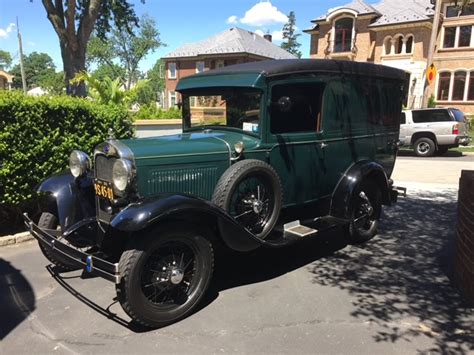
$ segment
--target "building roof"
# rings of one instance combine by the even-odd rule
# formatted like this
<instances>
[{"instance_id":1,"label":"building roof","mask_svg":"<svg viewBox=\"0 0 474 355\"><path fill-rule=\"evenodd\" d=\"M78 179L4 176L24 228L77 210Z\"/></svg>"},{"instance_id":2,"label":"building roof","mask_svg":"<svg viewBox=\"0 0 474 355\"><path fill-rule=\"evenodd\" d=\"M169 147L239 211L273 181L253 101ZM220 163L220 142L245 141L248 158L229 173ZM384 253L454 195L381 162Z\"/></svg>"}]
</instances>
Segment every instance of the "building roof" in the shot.
<instances>
[{"instance_id":1,"label":"building roof","mask_svg":"<svg viewBox=\"0 0 474 355\"><path fill-rule=\"evenodd\" d=\"M430 2L430 0L384 0L374 6L381 15L370 27L373 27L398 24L410 22L426 21L430 20L434 13L433 5Z\"/></svg>"},{"instance_id":2,"label":"building roof","mask_svg":"<svg viewBox=\"0 0 474 355\"><path fill-rule=\"evenodd\" d=\"M0 76L4 77L5 79L6 77L7 82L11 83L13 80L14 76L9 74L6 72L2 70L0 70Z\"/></svg>"},{"instance_id":3,"label":"building roof","mask_svg":"<svg viewBox=\"0 0 474 355\"><path fill-rule=\"evenodd\" d=\"M329 9L327 13L312 21L317 24L312 28L304 31L306 32L318 29L318 22L325 22L332 13L345 9L355 11L359 16L362 15L374 14L377 18L369 27L385 26L405 23L432 20L430 19L434 14L433 6L430 2L430 0L382 0L378 3L373 5L366 4L363 0L355 0L350 3L336 8Z\"/></svg>"},{"instance_id":4,"label":"building roof","mask_svg":"<svg viewBox=\"0 0 474 355\"><path fill-rule=\"evenodd\" d=\"M201 77L225 74L233 74L254 73L268 77L280 75L329 72L334 73L349 73L358 74L376 77L385 77L405 80L406 76L404 71L394 68L386 66L363 62L341 60L311 59L292 59L290 60L269 60L246 63L228 66L217 69L204 72L182 79L183 80L194 77Z\"/></svg>"},{"instance_id":5,"label":"building roof","mask_svg":"<svg viewBox=\"0 0 474 355\"><path fill-rule=\"evenodd\" d=\"M234 27L201 41L193 43L186 44L178 48L164 57L164 59L171 58L205 56L212 55L231 54L246 53L272 59L292 59L296 58L295 56L265 39L259 35L249 31L236 27Z\"/></svg>"},{"instance_id":6,"label":"building roof","mask_svg":"<svg viewBox=\"0 0 474 355\"><path fill-rule=\"evenodd\" d=\"M375 8L361 0L353 0L352 2L345 5L329 9L327 13L312 21L313 22L317 22L326 20L327 18L331 13L345 9L355 11L358 15L377 14L377 10Z\"/></svg>"}]
</instances>

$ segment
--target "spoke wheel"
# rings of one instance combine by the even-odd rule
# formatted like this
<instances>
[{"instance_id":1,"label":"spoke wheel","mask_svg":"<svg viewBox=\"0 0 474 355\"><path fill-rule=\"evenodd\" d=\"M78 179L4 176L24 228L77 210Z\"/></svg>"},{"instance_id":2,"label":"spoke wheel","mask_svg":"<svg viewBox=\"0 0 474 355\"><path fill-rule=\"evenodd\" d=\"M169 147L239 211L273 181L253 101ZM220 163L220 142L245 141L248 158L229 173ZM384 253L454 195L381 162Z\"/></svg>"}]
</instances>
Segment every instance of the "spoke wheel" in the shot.
<instances>
[{"instance_id":1,"label":"spoke wheel","mask_svg":"<svg viewBox=\"0 0 474 355\"><path fill-rule=\"evenodd\" d=\"M214 192L212 200L215 204L229 213L234 219L238 223L256 236L263 239L270 233L277 221L279 216L282 203L282 188L278 175L272 167L263 161L255 160L242 160L231 166L221 177Z\"/></svg>"},{"instance_id":2,"label":"spoke wheel","mask_svg":"<svg viewBox=\"0 0 474 355\"><path fill-rule=\"evenodd\" d=\"M116 287L118 298L124 310L132 319L141 324L153 328L160 327L170 324L189 315L200 301L209 285L213 269L213 253L212 244L205 238L203 233L192 227L184 228L173 226L173 227L157 229L145 237L135 236L129 247L122 255L119 262L119 267L121 274L121 282Z\"/></svg>"},{"instance_id":3,"label":"spoke wheel","mask_svg":"<svg viewBox=\"0 0 474 355\"><path fill-rule=\"evenodd\" d=\"M58 272L63 272L70 271L80 269L76 265L70 262L60 254L52 249L47 245L39 241L38 240L39 247L43 254L50 262L56 266ZM38 227L42 229L54 230L58 230L59 226L58 221L56 216L47 212L41 214L38 224ZM67 242L61 237L56 238L63 242Z\"/></svg>"},{"instance_id":4,"label":"spoke wheel","mask_svg":"<svg viewBox=\"0 0 474 355\"><path fill-rule=\"evenodd\" d=\"M351 242L355 244L363 243L374 237L377 233L378 223L381 213L381 191L375 181L369 180L364 180L356 190L352 198L353 216L352 221L349 225L348 233Z\"/></svg>"}]
</instances>

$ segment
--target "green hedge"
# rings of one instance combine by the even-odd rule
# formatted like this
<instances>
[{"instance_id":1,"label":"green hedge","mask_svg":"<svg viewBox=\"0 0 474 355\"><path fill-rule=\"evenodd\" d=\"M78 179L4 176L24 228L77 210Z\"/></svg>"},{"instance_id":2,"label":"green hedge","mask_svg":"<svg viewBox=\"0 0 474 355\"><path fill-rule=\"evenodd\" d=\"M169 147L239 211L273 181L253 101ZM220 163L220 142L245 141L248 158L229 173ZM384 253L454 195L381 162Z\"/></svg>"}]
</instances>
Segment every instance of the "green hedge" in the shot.
<instances>
[{"instance_id":1,"label":"green hedge","mask_svg":"<svg viewBox=\"0 0 474 355\"><path fill-rule=\"evenodd\" d=\"M177 109L178 108L173 108L166 110L161 109L156 107L156 103L152 103L148 105L142 105L137 112L132 113L133 120L161 119L181 119L182 117L181 110Z\"/></svg>"},{"instance_id":2,"label":"green hedge","mask_svg":"<svg viewBox=\"0 0 474 355\"><path fill-rule=\"evenodd\" d=\"M70 152L74 149L79 149L91 154L95 145L106 139L108 135L108 128L113 127L116 137L120 138L131 137L133 133L132 126L127 113L123 108L116 106L104 106L82 99L63 96L38 98L25 96L19 92L0 91L0 207L7 207L18 206L22 203L32 198L34 187L48 176L63 171L68 168L68 159Z\"/></svg>"}]
</instances>

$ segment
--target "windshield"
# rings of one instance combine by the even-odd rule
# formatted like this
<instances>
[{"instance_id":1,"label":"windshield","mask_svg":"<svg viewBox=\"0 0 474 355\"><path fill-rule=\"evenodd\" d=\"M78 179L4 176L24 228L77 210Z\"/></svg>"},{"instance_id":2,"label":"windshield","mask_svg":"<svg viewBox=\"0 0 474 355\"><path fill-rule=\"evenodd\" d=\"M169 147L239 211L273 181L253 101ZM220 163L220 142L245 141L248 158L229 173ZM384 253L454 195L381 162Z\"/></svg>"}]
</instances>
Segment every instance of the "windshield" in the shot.
<instances>
[{"instance_id":1,"label":"windshield","mask_svg":"<svg viewBox=\"0 0 474 355\"><path fill-rule=\"evenodd\" d=\"M195 91L191 91L183 93L183 113L185 129L194 128L203 128L217 126L221 129L225 127L242 130L255 135L259 135L261 120L261 104L262 94L259 90L248 88L217 88Z\"/></svg>"}]
</instances>

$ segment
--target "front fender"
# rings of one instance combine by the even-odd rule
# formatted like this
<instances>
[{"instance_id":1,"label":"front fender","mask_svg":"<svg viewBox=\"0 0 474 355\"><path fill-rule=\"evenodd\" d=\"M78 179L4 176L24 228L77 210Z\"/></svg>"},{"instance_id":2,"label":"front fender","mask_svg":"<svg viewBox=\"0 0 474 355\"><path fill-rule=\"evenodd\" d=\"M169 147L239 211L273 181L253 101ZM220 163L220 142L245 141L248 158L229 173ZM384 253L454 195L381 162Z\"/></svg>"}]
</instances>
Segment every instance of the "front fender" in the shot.
<instances>
[{"instance_id":1,"label":"front fender","mask_svg":"<svg viewBox=\"0 0 474 355\"><path fill-rule=\"evenodd\" d=\"M189 220L193 218L205 223L211 221L218 229L223 242L230 248L237 251L249 251L255 249L265 243L240 225L227 213L210 202L193 196L181 194L161 194L149 197L128 206L115 216L111 222L111 226L116 229L124 232L133 233L150 227L168 219L183 220Z\"/></svg>"},{"instance_id":2,"label":"front fender","mask_svg":"<svg viewBox=\"0 0 474 355\"><path fill-rule=\"evenodd\" d=\"M331 216L347 220L352 220L353 204L352 199L353 201L354 192L358 185L365 179L370 178L376 183L381 190L382 194L382 202L385 204L390 204L391 202L390 192L388 179L384 169L380 164L372 161L362 161L354 164L347 170L339 181L332 195L331 201L330 212Z\"/></svg>"},{"instance_id":3,"label":"front fender","mask_svg":"<svg viewBox=\"0 0 474 355\"><path fill-rule=\"evenodd\" d=\"M42 182L36 189L39 195L40 210L43 212L49 212L55 214L58 218L62 231L64 231L77 222L83 219L95 216L95 208L93 184L92 178L84 177L77 179L73 177L70 173L64 173L59 175L53 176Z\"/></svg>"}]
</instances>

